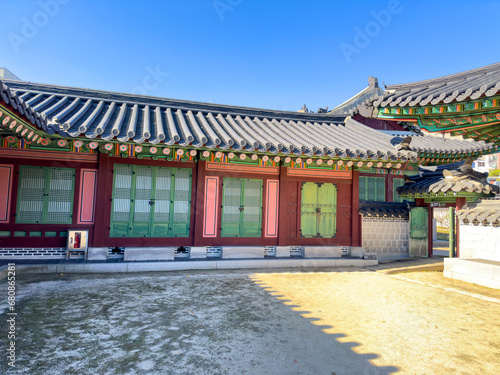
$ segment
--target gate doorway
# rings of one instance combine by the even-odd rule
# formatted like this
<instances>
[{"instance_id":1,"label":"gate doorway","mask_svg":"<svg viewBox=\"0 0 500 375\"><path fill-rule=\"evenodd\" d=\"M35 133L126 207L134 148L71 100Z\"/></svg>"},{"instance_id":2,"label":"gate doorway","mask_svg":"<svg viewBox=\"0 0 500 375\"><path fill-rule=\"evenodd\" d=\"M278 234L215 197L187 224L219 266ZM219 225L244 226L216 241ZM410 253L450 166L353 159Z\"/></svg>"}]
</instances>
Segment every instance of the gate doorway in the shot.
<instances>
[{"instance_id":1,"label":"gate doorway","mask_svg":"<svg viewBox=\"0 0 500 375\"><path fill-rule=\"evenodd\" d=\"M441 257L453 257L455 253L456 236L455 221L455 207L440 207L434 207L433 210L434 225L435 227L433 233L433 255Z\"/></svg>"}]
</instances>

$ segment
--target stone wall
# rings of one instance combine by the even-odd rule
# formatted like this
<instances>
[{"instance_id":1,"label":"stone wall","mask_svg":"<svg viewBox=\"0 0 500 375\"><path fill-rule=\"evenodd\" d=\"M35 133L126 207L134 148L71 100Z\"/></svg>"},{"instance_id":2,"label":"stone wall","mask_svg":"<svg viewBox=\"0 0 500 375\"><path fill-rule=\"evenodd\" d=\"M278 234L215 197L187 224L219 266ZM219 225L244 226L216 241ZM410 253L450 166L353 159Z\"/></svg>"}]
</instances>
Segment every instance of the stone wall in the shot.
<instances>
[{"instance_id":1,"label":"stone wall","mask_svg":"<svg viewBox=\"0 0 500 375\"><path fill-rule=\"evenodd\" d=\"M500 261L500 227L496 227L491 224L487 225L469 223L465 224L461 221L459 231L459 254L460 258L480 258L489 260Z\"/></svg>"},{"instance_id":2,"label":"stone wall","mask_svg":"<svg viewBox=\"0 0 500 375\"><path fill-rule=\"evenodd\" d=\"M366 255L375 255L378 260L386 260L403 259L409 257L409 219L399 218L362 217L362 244Z\"/></svg>"}]
</instances>

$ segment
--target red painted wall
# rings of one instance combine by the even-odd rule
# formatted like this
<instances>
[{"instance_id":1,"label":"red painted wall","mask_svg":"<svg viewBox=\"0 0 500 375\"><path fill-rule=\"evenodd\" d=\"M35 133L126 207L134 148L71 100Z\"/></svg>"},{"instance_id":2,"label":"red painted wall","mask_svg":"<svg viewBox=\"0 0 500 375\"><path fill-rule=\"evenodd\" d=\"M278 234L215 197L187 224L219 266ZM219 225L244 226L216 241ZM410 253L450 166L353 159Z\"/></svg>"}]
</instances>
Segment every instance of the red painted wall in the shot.
<instances>
[{"instance_id":1,"label":"red painted wall","mask_svg":"<svg viewBox=\"0 0 500 375\"><path fill-rule=\"evenodd\" d=\"M67 238L60 236L60 232L65 232L69 229L76 229L89 230L89 237L93 237L94 224L78 224L78 213L80 209L79 188L81 181L81 169L95 169L98 164L94 161L88 161L80 162L76 160L69 160L65 159L65 153L52 152L53 156L52 159L24 158L0 157L0 164L13 165L12 182L10 193L11 198L9 202L8 211L9 215L7 223L0 223L0 231L10 232L10 236L0 236L0 247L4 247L8 248L13 247L33 247L37 248L44 247L66 247L67 242ZM19 182L19 169L21 165L32 166L71 168L75 168L75 183L74 196L73 219L71 224L16 224L16 219L17 201ZM45 232L57 232L57 237L45 237ZM23 237L15 236L15 232L26 232L27 236ZM42 232L40 237L33 237L34 232ZM29 151L22 155L29 155ZM72 154L76 159L78 155ZM83 156L88 159L88 154Z\"/></svg>"},{"instance_id":2,"label":"red painted wall","mask_svg":"<svg viewBox=\"0 0 500 375\"><path fill-rule=\"evenodd\" d=\"M206 170L207 163L203 161L197 163L157 161L149 159L125 159L100 153L94 162L69 160L52 160L0 158L0 164L13 165L13 178L9 208L9 223L0 224L0 231L11 231L11 237L0 237L0 247L66 247L66 237L14 237L14 231L62 232L71 229L89 229L89 247L170 246L213 246L230 245L237 246L252 245L265 246L284 245L355 246L360 244L359 207L358 197L359 193L358 174L354 171L351 178L335 179L318 177L288 176L286 168L269 169L272 173L262 173L250 174L236 170ZM113 177L113 168L116 163L184 168L193 168L192 187L192 203L190 229L191 236L184 238L113 238L109 236ZM18 186L19 165L30 165L75 168L75 190L73 216L73 223L64 225L40 224L16 224L15 220ZM220 238L222 191L224 177L262 179L263 186L262 236L257 238ZM300 195L302 182L307 181L333 183L337 185L338 198L337 207L337 229L335 238L300 238ZM205 206L206 200L205 182L207 177L218 177L217 193L218 199L216 216L216 234L212 238L204 235ZM98 169L96 184L82 182L82 171ZM94 208L94 223L79 223L79 214L88 219ZM277 227L274 220L276 212L276 203L279 208ZM95 207L89 200L95 190ZM278 203L274 194L275 188L279 190ZM270 185L274 191L268 191ZM273 233L277 228L277 236Z\"/></svg>"},{"instance_id":3,"label":"red painted wall","mask_svg":"<svg viewBox=\"0 0 500 375\"><path fill-rule=\"evenodd\" d=\"M105 154L100 154L99 165L99 191L97 199L97 207L95 227L95 237L90 239L91 246L96 247L146 247L193 246L193 238L194 228L198 226L202 229L203 225L203 216L197 215L198 211L194 207L193 202L196 202L197 208L199 203L197 199L197 176L198 164L191 162L185 162L144 159L126 159L115 157L110 157ZM140 238L128 238L110 237L111 204L113 187L113 168L115 164L142 165L177 168L190 168L193 170L192 177L192 191L191 200L192 204L191 211L190 225L191 237L185 237Z\"/></svg>"},{"instance_id":4,"label":"red painted wall","mask_svg":"<svg viewBox=\"0 0 500 375\"><path fill-rule=\"evenodd\" d=\"M371 128L378 130L390 130L405 131L406 129L395 121L376 119L366 118L358 114L351 117L355 120Z\"/></svg>"}]
</instances>

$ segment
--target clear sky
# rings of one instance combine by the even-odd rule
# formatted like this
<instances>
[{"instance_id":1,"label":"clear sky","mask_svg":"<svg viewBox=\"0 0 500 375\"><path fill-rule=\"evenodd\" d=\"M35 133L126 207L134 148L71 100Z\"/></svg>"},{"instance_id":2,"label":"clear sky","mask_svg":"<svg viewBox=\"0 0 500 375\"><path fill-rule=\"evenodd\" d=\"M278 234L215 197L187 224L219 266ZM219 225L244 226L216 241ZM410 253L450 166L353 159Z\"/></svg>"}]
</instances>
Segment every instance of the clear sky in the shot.
<instances>
[{"instance_id":1,"label":"clear sky","mask_svg":"<svg viewBox=\"0 0 500 375\"><path fill-rule=\"evenodd\" d=\"M22 79L29 81L215 103L295 111L305 104L312 110L327 106L331 109L365 88L371 75L388 84L403 83L455 73L500 61L500 50L498 41L500 1L426 0L321 1L317 0L159 0L155 1L99 0L0 0L0 67L6 67Z\"/></svg>"}]
</instances>

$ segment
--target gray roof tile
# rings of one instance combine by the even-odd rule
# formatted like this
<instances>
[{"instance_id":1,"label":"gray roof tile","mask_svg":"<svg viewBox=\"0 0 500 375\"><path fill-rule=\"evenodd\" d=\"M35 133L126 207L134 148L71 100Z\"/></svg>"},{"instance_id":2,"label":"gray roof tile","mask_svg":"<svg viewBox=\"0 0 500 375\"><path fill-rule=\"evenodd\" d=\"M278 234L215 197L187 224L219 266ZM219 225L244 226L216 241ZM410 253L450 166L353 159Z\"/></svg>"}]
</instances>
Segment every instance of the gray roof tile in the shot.
<instances>
[{"instance_id":1,"label":"gray roof tile","mask_svg":"<svg viewBox=\"0 0 500 375\"><path fill-rule=\"evenodd\" d=\"M408 219L409 213L410 203L384 202L376 202L360 201L360 205L359 212L363 217L386 218L403 218Z\"/></svg>"},{"instance_id":2,"label":"gray roof tile","mask_svg":"<svg viewBox=\"0 0 500 375\"><path fill-rule=\"evenodd\" d=\"M444 170L451 171L458 171L464 163L464 161L432 168L419 167L419 175L409 177L410 181L397 188L398 195L415 194L434 194L452 192L463 192L485 194L500 193L499 186L489 184L486 180L486 174L484 174L484 178L480 180L476 180L472 178L446 178L443 173Z\"/></svg>"},{"instance_id":3,"label":"gray roof tile","mask_svg":"<svg viewBox=\"0 0 500 375\"><path fill-rule=\"evenodd\" d=\"M432 79L403 84L391 85L387 85L384 94L372 100L373 106L378 107L413 106L436 105L440 103L450 103L454 101L461 101L469 99L476 99L482 96L492 96L497 94L500 90L500 63L496 63L487 66L459 73Z\"/></svg>"},{"instance_id":4,"label":"gray roof tile","mask_svg":"<svg viewBox=\"0 0 500 375\"><path fill-rule=\"evenodd\" d=\"M484 199L477 203L468 203L459 211L457 211L457 217L463 222L467 224L470 222L477 224L489 225L490 224L500 225L499 218L500 220L500 200L494 199Z\"/></svg>"}]
</instances>

